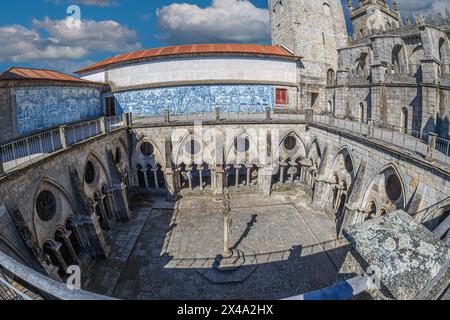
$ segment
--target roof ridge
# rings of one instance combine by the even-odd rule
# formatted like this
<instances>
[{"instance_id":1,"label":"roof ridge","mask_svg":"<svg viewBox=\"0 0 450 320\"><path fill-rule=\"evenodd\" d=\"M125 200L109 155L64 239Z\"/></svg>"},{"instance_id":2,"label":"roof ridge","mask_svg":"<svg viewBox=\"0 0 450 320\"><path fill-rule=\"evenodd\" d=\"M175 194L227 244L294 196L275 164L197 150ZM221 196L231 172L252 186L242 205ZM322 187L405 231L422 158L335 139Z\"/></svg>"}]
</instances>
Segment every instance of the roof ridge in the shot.
<instances>
[{"instance_id":1,"label":"roof ridge","mask_svg":"<svg viewBox=\"0 0 450 320\"><path fill-rule=\"evenodd\" d=\"M295 57L295 55L278 46L258 44L253 44L237 43L233 44L229 43L200 43L196 44L191 44L177 45L153 48L126 53L100 61L75 72L79 74L101 68L112 64L131 61L148 58L187 54L220 53L260 54L269 56L288 57Z\"/></svg>"}]
</instances>

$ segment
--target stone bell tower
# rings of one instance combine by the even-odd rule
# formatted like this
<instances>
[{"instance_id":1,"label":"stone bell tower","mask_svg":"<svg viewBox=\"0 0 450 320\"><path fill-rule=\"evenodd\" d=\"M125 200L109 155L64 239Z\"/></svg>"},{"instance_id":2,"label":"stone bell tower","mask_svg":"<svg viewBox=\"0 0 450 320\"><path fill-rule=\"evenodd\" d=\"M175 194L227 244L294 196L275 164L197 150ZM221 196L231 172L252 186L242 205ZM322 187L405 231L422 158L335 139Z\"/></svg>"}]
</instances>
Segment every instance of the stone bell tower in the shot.
<instances>
[{"instance_id":1,"label":"stone bell tower","mask_svg":"<svg viewBox=\"0 0 450 320\"><path fill-rule=\"evenodd\" d=\"M338 49L347 46L348 36L345 18L341 0L269 0L269 8L270 12L272 41L273 45L283 46L302 58L299 68L299 109L313 108L321 110L325 108L325 89L327 82L327 75L336 73L338 66Z\"/></svg>"},{"instance_id":2,"label":"stone bell tower","mask_svg":"<svg viewBox=\"0 0 450 320\"><path fill-rule=\"evenodd\" d=\"M348 0L348 3L350 11L352 24L354 33L357 38L361 38L373 31L378 30L388 30L392 28L396 28L401 27L402 21L398 5L396 0L392 0L393 8L390 7L386 0L359 0L359 6L355 8L352 5L352 1Z\"/></svg>"}]
</instances>

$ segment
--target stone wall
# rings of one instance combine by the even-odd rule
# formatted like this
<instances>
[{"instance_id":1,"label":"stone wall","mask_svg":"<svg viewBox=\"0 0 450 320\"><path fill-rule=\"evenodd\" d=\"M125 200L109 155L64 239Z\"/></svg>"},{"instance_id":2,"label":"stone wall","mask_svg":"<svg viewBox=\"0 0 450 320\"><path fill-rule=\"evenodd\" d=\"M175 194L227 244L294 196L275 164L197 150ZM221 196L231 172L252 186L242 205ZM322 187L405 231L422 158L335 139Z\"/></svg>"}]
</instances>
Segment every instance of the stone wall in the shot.
<instances>
[{"instance_id":1,"label":"stone wall","mask_svg":"<svg viewBox=\"0 0 450 320\"><path fill-rule=\"evenodd\" d=\"M14 121L13 113L12 115L10 88L0 88L0 144L10 140L14 137L14 130L12 124Z\"/></svg>"},{"instance_id":2,"label":"stone wall","mask_svg":"<svg viewBox=\"0 0 450 320\"><path fill-rule=\"evenodd\" d=\"M63 150L23 169L18 170L0 178L0 240L4 239L5 243L13 243L10 247L12 254L23 258L24 262L29 265L38 261L29 258L32 253L42 250L45 242L54 241L57 230L66 230L69 218L76 221L77 225L84 228L88 241L85 245L92 249L88 253L95 255L101 255L107 253L107 247L102 247L101 243L104 236L98 222L95 212L90 211L87 203L82 201L85 197L93 200L94 194L84 194L83 189L75 188L74 171L78 174L77 180L85 184L84 179L87 160L93 161L96 172L101 172L100 178L95 180L96 188L102 194L120 187L121 181L113 167L107 147L115 152L117 147L124 153L121 158L128 169L128 137L125 130L120 130L105 136L101 136ZM50 191L56 199L56 214L45 222L36 212L36 200L41 191ZM114 215L120 217L122 208L116 197L111 208ZM21 218L17 220L12 212L18 213ZM20 230L20 236L16 230ZM24 231L27 235L24 239ZM92 184L88 189L92 188Z\"/></svg>"},{"instance_id":3,"label":"stone wall","mask_svg":"<svg viewBox=\"0 0 450 320\"><path fill-rule=\"evenodd\" d=\"M213 168L217 167L217 159L228 159L227 154L233 149L235 136L246 135L251 136L251 144L256 146L258 155L265 154L266 130L272 133L272 150L283 150L283 139L290 135L297 137L298 145L302 146L297 153L291 155L288 151L279 153L280 161L271 160L267 163L257 164L260 170L265 168L272 172L267 179L270 187L272 173L276 174L279 169L278 165L287 159L294 161L300 157L305 169L310 167L309 161L318 164L314 200L316 205L333 214L335 213L332 207L334 176L340 181L345 180L347 191L346 211L349 215L350 224L358 222L371 200L376 199L378 210L384 208L388 213L402 208L410 213L414 213L447 198L450 193L450 174L434 169L431 163L420 162L406 154L398 153L375 144L366 139L355 139L340 132L312 126L286 124L282 125L223 125L217 124L213 126L204 126L202 131L206 134L210 129L217 129L223 141L219 143L212 141L209 135L199 142L209 152L202 160ZM171 156L175 150L184 150L183 144L185 144L194 127L182 127L185 136L175 139L169 149L167 143L172 137L175 128L163 127L148 128L143 126L135 128L134 139L136 145L144 140L154 144L154 161L163 167L169 163L169 171L173 170ZM390 200L386 180L391 175L396 175L400 183L398 200ZM140 151L136 146L132 159L141 159ZM351 163L351 171L346 171L346 155ZM138 163L144 167L143 163L132 161L133 171ZM269 191L260 185L260 192ZM219 165L233 165L232 161ZM217 145L221 146L218 152ZM316 154L320 159L314 158ZM227 133L230 129L232 134Z\"/></svg>"}]
</instances>

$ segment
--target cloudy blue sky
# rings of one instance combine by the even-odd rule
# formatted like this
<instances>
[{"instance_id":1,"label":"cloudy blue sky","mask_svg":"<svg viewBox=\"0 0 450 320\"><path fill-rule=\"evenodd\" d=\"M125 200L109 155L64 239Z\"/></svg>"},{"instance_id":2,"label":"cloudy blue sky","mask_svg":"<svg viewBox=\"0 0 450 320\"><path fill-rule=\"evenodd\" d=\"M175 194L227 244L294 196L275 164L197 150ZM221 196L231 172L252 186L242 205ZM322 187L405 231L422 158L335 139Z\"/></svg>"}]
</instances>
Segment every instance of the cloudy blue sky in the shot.
<instances>
[{"instance_id":1,"label":"cloudy blue sky","mask_svg":"<svg viewBox=\"0 0 450 320\"><path fill-rule=\"evenodd\" d=\"M70 0L17 0L13 1L0 1L0 72L11 66L41 67L70 72L102 59L124 52L173 44L211 42L270 43L269 24L267 0ZM406 16L413 12L440 11L450 7L450 0L397 0ZM81 9L81 29L69 29L66 24L67 8L71 4L78 4Z\"/></svg>"}]
</instances>

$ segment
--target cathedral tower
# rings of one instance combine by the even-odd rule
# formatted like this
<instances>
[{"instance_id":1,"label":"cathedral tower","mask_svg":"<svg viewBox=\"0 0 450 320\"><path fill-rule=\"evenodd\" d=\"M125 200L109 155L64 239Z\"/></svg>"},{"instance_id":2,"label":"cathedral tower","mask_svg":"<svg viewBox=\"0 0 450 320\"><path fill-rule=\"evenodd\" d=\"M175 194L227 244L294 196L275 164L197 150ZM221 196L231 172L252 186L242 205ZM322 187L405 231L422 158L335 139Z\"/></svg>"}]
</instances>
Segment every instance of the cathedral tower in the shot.
<instances>
[{"instance_id":1,"label":"cathedral tower","mask_svg":"<svg viewBox=\"0 0 450 320\"><path fill-rule=\"evenodd\" d=\"M269 6L271 21L272 45L279 45L291 50L294 54L302 57L302 62L299 68L299 108L303 109L312 107L316 109L323 109L325 105L324 93L327 82L327 77L334 81L333 76L337 73L338 63L338 49L346 46L348 37L343 8L340 0L269 0Z\"/></svg>"},{"instance_id":2,"label":"cathedral tower","mask_svg":"<svg viewBox=\"0 0 450 320\"><path fill-rule=\"evenodd\" d=\"M401 17L398 5L396 0L392 1L394 8L392 9L385 0L359 0L359 7L353 8L351 0L348 0L354 34L357 38L361 38L370 33L370 31L377 30L388 30L392 28L398 28L402 23Z\"/></svg>"}]
</instances>

